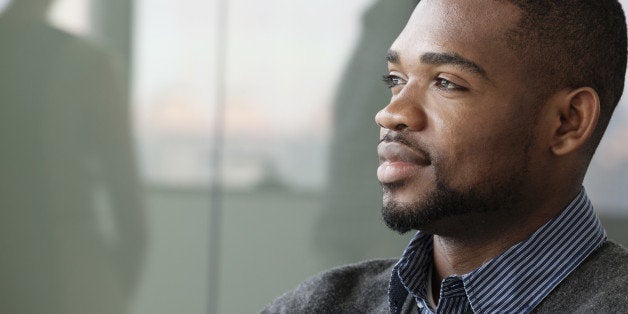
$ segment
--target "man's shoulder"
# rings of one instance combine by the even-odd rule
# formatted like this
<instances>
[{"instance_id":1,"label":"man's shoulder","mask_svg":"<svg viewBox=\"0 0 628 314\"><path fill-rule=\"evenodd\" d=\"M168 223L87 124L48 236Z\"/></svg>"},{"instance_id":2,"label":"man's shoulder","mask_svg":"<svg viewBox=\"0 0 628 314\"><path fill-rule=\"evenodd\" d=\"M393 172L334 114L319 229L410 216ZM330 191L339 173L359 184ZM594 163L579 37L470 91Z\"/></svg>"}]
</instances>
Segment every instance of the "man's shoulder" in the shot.
<instances>
[{"instance_id":1,"label":"man's shoulder","mask_svg":"<svg viewBox=\"0 0 628 314\"><path fill-rule=\"evenodd\" d=\"M323 272L303 282L295 289L284 294L276 299L261 312L266 313L301 313L305 312L314 313L375 313L388 311L388 302L387 291L391 273L397 259L378 259L340 266Z\"/></svg>"},{"instance_id":2,"label":"man's shoulder","mask_svg":"<svg viewBox=\"0 0 628 314\"><path fill-rule=\"evenodd\" d=\"M614 313L628 313L628 250L615 242L608 241L595 251L562 282L556 287L540 305L537 309L540 312L560 312L583 313L595 312Z\"/></svg>"}]
</instances>

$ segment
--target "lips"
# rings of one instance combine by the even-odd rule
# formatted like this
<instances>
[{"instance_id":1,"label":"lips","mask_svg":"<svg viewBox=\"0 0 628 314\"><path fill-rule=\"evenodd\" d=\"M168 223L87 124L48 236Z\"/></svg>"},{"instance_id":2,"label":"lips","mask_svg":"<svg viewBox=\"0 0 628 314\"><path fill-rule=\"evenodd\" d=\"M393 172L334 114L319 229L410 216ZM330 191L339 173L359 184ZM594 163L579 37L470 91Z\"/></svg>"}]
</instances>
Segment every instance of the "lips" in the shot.
<instances>
[{"instance_id":1,"label":"lips","mask_svg":"<svg viewBox=\"0 0 628 314\"><path fill-rule=\"evenodd\" d=\"M414 174L422 168L430 164L426 157L418 152L403 144L396 142L381 142L378 146L378 152L380 164L377 170L377 174L379 181L383 184L392 183L406 179Z\"/></svg>"}]
</instances>

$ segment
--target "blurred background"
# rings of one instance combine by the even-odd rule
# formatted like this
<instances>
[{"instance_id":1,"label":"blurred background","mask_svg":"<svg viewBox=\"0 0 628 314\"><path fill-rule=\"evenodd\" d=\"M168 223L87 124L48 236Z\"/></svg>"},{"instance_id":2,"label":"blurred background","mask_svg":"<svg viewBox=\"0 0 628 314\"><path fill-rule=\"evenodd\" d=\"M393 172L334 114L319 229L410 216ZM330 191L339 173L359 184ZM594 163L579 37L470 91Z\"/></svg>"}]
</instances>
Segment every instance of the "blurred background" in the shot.
<instances>
[{"instance_id":1,"label":"blurred background","mask_svg":"<svg viewBox=\"0 0 628 314\"><path fill-rule=\"evenodd\" d=\"M383 56L413 10L416 0L270 0L266 1L224 0L0 0L0 291L0 313L252 313L309 276L332 266L364 259L399 255L412 235L399 236L380 224L380 190L375 175L378 130L372 119L376 111L387 103L389 92L379 78L387 71ZM611 237L628 245L628 103L621 101L584 183Z\"/></svg>"}]
</instances>

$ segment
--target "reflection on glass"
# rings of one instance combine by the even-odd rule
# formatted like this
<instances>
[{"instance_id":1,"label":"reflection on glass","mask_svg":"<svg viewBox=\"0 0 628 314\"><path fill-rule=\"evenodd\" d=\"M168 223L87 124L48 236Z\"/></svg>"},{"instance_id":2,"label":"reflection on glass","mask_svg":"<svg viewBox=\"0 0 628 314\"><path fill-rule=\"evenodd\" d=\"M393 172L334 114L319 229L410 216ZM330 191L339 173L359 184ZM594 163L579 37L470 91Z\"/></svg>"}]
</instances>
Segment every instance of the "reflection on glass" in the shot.
<instances>
[{"instance_id":1,"label":"reflection on glass","mask_svg":"<svg viewBox=\"0 0 628 314\"><path fill-rule=\"evenodd\" d=\"M46 0L15 0L0 17L0 141L2 148L0 169L0 313L124 313L136 285L144 246L144 230L138 178L136 174L129 125L128 109L120 92L120 72L116 71L113 60L99 48L48 25L44 20L52 1Z\"/></svg>"}]
</instances>

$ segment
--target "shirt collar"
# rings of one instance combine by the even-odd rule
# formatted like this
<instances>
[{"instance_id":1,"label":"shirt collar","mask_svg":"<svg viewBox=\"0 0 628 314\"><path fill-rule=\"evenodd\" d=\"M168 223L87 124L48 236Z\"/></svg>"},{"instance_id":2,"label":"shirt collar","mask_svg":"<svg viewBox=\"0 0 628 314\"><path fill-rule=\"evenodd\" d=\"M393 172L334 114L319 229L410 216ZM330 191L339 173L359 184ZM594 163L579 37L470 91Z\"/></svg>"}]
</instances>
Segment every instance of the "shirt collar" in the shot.
<instances>
[{"instance_id":1,"label":"shirt collar","mask_svg":"<svg viewBox=\"0 0 628 314\"><path fill-rule=\"evenodd\" d=\"M536 231L529 237L480 267L465 275L445 278L441 289L452 289L457 293L463 290L473 311L478 313L511 312L529 312L535 307L571 272L591 253L605 241L606 235L583 188L576 198L559 214ZM432 236L418 232L407 247L395 268L401 283L410 294L425 305L428 273L432 267L433 251ZM458 287L461 279L464 287ZM449 282L454 283L453 287L448 287Z\"/></svg>"}]
</instances>

